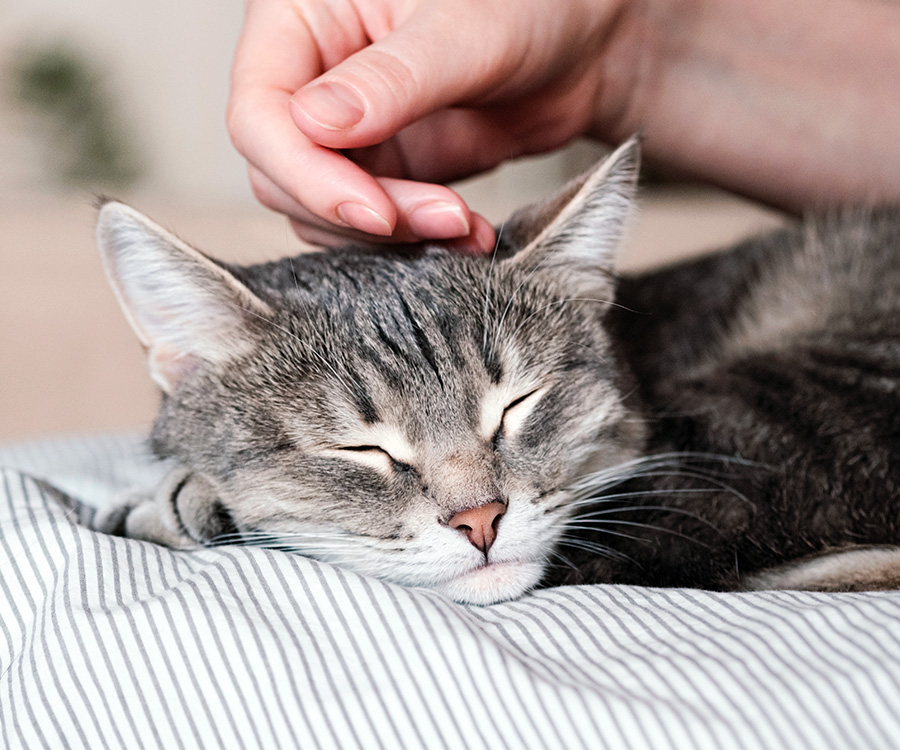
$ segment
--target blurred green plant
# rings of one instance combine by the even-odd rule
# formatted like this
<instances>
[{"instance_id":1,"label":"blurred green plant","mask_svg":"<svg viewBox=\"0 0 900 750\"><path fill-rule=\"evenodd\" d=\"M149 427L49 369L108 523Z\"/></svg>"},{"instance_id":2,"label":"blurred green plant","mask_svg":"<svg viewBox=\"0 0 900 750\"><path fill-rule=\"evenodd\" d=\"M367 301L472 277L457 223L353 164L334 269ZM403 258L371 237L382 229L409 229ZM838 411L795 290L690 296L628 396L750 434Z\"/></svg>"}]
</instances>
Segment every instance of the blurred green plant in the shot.
<instances>
[{"instance_id":1,"label":"blurred green plant","mask_svg":"<svg viewBox=\"0 0 900 750\"><path fill-rule=\"evenodd\" d=\"M41 119L50 152L51 171L62 183L93 188L101 186L123 188L132 185L141 175L143 171L131 138L126 133L100 67L71 45L58 43L31 47L19 51L13 66L13 91L19 102Z\"/></svg>"}]
</instances>

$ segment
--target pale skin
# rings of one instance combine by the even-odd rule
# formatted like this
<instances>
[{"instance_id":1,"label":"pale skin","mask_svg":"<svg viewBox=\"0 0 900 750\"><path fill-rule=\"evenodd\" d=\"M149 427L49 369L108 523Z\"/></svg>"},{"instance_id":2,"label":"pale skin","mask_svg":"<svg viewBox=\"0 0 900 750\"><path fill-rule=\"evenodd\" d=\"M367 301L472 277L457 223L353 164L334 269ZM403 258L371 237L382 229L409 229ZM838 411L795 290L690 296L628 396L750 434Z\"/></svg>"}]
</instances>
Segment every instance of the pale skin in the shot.
<instances>
[{"instance_id":1,"label":"pale skin","mask_svg":"<svg viewBox=\"0 0 900 750\"><path fill-rule=\"evenodd\" d=\"M244 27L234 59L227 123L234 143L247 160L254 192L263 204L288 216L300 236L313 242L450 240L471 250L489 250L495 241L492 227L442 182L485 171L512 157L548 151L584 134L614 144L641 130L645 157L654 163L793 212L830 205L900 200L900 3L885 0L581 0L552 3L543 0L248 0Z\"/></svg>"}]
</instances>

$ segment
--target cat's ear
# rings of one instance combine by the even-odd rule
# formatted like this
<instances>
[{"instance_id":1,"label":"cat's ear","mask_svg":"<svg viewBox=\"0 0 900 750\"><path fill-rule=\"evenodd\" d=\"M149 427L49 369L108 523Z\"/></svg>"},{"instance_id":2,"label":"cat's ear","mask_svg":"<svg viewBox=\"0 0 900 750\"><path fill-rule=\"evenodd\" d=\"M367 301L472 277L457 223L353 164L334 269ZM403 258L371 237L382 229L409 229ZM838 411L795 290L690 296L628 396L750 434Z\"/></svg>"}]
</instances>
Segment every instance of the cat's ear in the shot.
<instances>
[{"instance_id":1,"label":"cat's ear","mask_svg":"<svg viewBox=\"0 0 900 750\"><path fill-rule=\"evenodd\" d=\"M185 375L202 362L218 364L248 352L252 346L247 324L249 319L272 316L270 308L227 270L125 204L111 201L100 207L97 224L97 239L105 271L128 320L147 352L151 376L165 392L170 392Z\"/></svg>"},{"instance_id":2,"label":"cat's ear","mask_svg":"<svg viewBox=\"0 0 900 750\"><path fill-rule=\"evenodd\" d=\"M551 199L513 214L502 231L507 234L504 243L521 249L508 261L530 270L539 268L543 271L559 274L578 292L599 291L598 285L606 290L613 269L616 251L621 241L634 204L640 161L640 146L638 137L632 137L589 172L565 186Z\"/></svg>"}]
</instances>

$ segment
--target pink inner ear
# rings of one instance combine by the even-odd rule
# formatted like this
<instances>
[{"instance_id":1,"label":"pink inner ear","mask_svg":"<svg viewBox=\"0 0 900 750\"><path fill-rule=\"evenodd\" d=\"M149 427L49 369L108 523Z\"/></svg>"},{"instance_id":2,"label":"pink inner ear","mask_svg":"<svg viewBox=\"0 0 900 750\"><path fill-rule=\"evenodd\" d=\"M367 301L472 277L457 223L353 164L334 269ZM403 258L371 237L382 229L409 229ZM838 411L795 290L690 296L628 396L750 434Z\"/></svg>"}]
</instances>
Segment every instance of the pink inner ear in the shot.
<instances>
[{"instance_id":1,"label":"pink inner ear","mask_svg":"<svg viewBox=\"0 0 900 750\"><path fill-rule=\"evenodd\" d=\"M153 346L148 353L148 365L152 379L167 393L171 392L181 380L193 371L198 366L198 357L176 351L174 347L164 343Z\"/></svg>"}]
</instances>

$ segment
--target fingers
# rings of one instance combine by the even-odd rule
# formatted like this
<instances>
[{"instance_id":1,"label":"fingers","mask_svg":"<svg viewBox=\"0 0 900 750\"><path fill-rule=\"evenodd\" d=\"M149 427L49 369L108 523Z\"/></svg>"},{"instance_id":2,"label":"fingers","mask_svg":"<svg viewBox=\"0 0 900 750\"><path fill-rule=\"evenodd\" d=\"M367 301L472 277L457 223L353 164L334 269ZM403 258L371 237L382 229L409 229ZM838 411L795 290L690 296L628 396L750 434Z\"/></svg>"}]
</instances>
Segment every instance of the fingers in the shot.
<instances>
[{"instance_id":1,"label":"fingers","mask_svg":"<svg viewBox=\"0 0 900 750\"><path fill-rule=\"evenodd\" d=\"M310 244L322 247L336 247L352 244L360 244L371 245L375 239L378 245L377 239L357 233L352 236L345 235L325 228L321 228L312 224L291 219L290 224L300 239ZM469 235L439 242L444 246L462 253L477 255L491 252L495 245L495 233L491 224L483 217L477 214L473 214L472 230Z\"/></svg>"},{"instance_id":2,"label":"fingers","mask_svg":"<svg viewBox=\"0 0 900 750\"><path fill-rule=\"evenodd\" d=\"M472 213L472 228L468 236L454 239L445 243L448 247L462 252L474 254L482 254L491 252L495 249L496 237L494 229L487 219L480 215Z\"/></svg>"},{"instance_id":3,"label":"fingers","mask_svg":"<svg viewBox=\"0 0 900 750\"><path fill-rule=\"evenodd\" d=\"M258 200L269 208L285 214L300 223L348 240L370 242L382 238L395 242L414 242L426 239L468 238L473 235L476 246L489 250L493 242L493 230L484 219L473 224L472 213L460 196L445 186L388 178L375 178L340 154L310 142L289 123L279 123L275 117L263 117L256 126L261 130L247 147L251 185ZM271 160L268 152L256 148L277 139L271 133L279 127L286 129L280 140L291 145L283 160Z\"/></svg>"},{"instance_id":4,"label":"fingers","mask_svg":"<svg viewBox=\"0 0 900 750\"><path fill-rule=\"evenodd\" d=\"M291 100L291 115L296 126L314 142L334 148L358 148L384 141L409 124L440 108L464 102L482 94L487 87L497 85L514 69L520 53L515 44L498 43L491 29L488 5L480 4L477 14L463 4L432 3L422 7L405 22L383 38L357 52L298 91ZM508 32L511 23L507 20L501 28Z\"/></svg>"},{"instance_id":5,"label":"fingers","mask_svg":"<svg viewBox=\"0 0 900 750\"><path fill-rule=\"evenodd\" d=\"M230 124L233 140L255 171L254 189L262 203L282 212L290 205L265 182L258 177L260 172L296 205L324 220L339 226L381 236L390 236L396 225L397 213L393 203L373 177L338 153L313 143L293 126L285 112L287 96L254 93L243 99L242 110L231 113Z\"/></svg>"},{"instance_id":6,"label":"fingers","mask_svg":"<svg viewBox=\"0 0 900 750\"><path fill-rule=\"evenodd\" d=\"M381 236L390 236L396 224L396 209L391 200L373 177L337 153L314 143L294 126L289 115L289 101L291 93L321 72L317 43L290 0L257 0L248 4L246 19L235 56L228 110L228 129L236 147L254 169L257 176L254 188L263 203L281 211L290 203L335 226ZM266 176L266 182L258 178L260 173Z\"/></svg>"},{"instance_id":7,"label":"fingers","mask_svg":"<svg viewBox=\"0 0 900 750\"><path fill-rule=\"evenodd\" d=\"M458 239L457 247L475 251L492 249L494 238L493 228L486 219L470 211L460 197L447 187L389 178L379 178L379 183L394 202L398 211L398 225L396 234L405 241Z\"/></svg>"},{"instance_id":8,"label":"fingers","mask_svg":"<svg viewBox=\"0 0 900 750\"><path fill-rule=\"evenodd\" d=\"M292 225L301 238L314 244L331 246L353 242L417 242L426 239L458 239L459 243L453 246L476 251L493 249L494 229L486 219L469 211L462 199L449 188L389 178L379 178L377 182L397 208L397 223L391 236L375 236L324 220L300 204L257 168L250 166L249 171L251 184L258 199L265 205L290 217Z\"/></svg>"},{"instance_id":9,"label":"fingers","mask_svg":"<svg viewBox=\"0 0 900 750\"><path fill-rule=\"evenodd\" d=\"M291 94L321 73L324 65L333 64L368 44L368 37L360 30L358 17L342 24L329 16L314 18L301 17L304 11L318 7L314 2L299 9L291 0L251 0L234 60L227 126L237 150L249 161L251 181L256 197L265 205L292 218L297 226L309 225L311 232L357 240L389 237L398 242L426 239L467 238L475 228L480 242L492 241L492 231L484 220L473 223L471 213L456 193L436 185L381 181L342 154L313 141L292 122L289 102ZM388 172L399 175L403 170L399 167Z\"/></svg>"},{"instance_id":10,"label":"fingers","mask_svg":"<svg viewBox=\"0 0 900 750\"><path fill-rule=\"evenodd\" d=\"M335 224L382 236L390 235L396 221L395 207L371 176L334 152L314 143L296 129L289 118L288 101L293 87L313 78L320 70L310 30L292 14L284 16L281 2L255 2L248 6L248 14L235 57L228 111L228 128L235 146L248 162L297 203L319 217ZM266 197L275 196L275 191L265 190ZM280 209L261 198L266 205Z\"/></svg>"}]
</instances>

